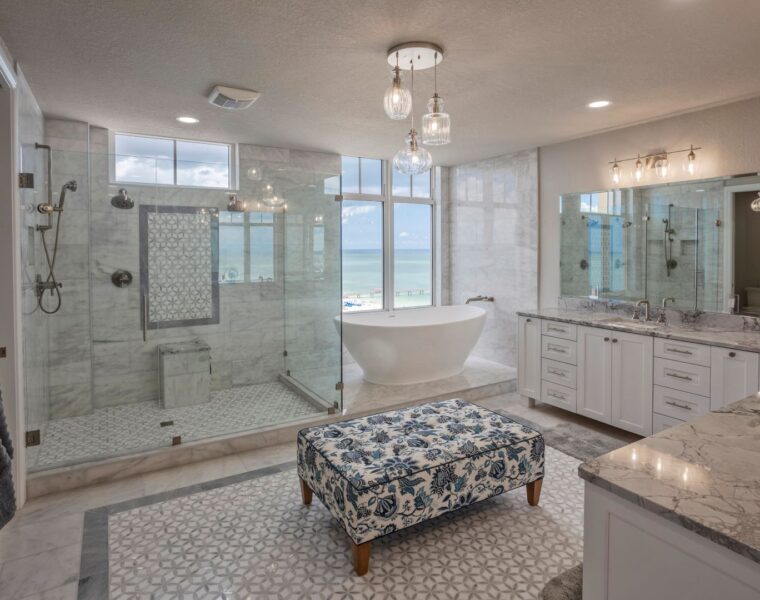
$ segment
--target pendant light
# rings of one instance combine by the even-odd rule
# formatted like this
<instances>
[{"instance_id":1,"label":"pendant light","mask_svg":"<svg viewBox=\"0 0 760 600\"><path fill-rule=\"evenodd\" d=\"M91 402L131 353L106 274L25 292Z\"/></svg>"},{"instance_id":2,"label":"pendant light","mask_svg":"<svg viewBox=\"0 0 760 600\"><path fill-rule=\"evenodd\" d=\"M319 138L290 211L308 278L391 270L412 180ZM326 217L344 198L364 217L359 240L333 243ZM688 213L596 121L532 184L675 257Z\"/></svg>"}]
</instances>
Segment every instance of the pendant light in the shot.
<instances>
[{"instance_id":1,"label":"pendant light","mask_svg":"<svg viewBox=\"0 0 760 600\"><path fill-rule=\"evenodd\" d=\"M444 112L444 103L442 98L438 95L437 88L437 73L438 53L436 52L434 58L434 93L427 104L428 113L422 117L422 140L423 144L432 145L444 145L450 143L450 117L448 113Z\"/></svg>"},{"instance_id":2,"label":"pendant light","mask_svg":"<svg viewBox=\"0 0 760 600\"><path fill-rule=\"evenodd\" d=\"M394 168L401 173L407 175L416 175L429 170L432 164L432 157L428 151L419 145L417 138L417 133L414 127L414 115L412 106L411 117L411 128L405 140L406 147L395 154L393 161ZM414 83L414 66L412 62L411 69L411 95L413 99Z\"/></svg>"},{"instance_id":3,"label":"pendant light","mask_svg":"<svg viewBox=\"0 0 760 600\"><path fill-rule=\"evenodd\" d=\"M753 200L751 204L751 210L755 212L760 212L760 192L758 192L758 197Z\"/></svg>"},{"instance_id":4,"label":"pendant light","mask_svg":"<svg viewBox=\"0 0 760 600\"><path fill-rule=\"evenodd\" d=\"M401 79L400 70L398 63L398 52L396 52L396 65L393 70L394 76L391 84L385 93L384 100L384 108L388 117L394 120L405 120L409 115L412 109L412 96L409 90L404 87Z\"/></svg>"}]
</instances>

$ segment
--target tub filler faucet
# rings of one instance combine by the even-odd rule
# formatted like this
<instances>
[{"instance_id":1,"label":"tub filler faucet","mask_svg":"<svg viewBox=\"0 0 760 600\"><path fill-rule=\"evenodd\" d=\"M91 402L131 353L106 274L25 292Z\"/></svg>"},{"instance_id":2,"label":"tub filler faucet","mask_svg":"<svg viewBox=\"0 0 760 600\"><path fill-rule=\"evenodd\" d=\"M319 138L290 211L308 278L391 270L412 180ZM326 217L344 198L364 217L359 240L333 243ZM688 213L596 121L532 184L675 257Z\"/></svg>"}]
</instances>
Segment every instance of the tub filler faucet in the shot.
<instances>
[{"instance_id":1,"label":"tub filler faucet","mask_svg":"<svg viewBox=\"0 0 760 600\"><path fill-rule=\"evenodd\" d=\"M486 302L494 302L494 298L495 297L491 296L477 295L479 296L469 298L466 300L466 304L473 302L481 301Z\"/></svg>"}]
</instances>

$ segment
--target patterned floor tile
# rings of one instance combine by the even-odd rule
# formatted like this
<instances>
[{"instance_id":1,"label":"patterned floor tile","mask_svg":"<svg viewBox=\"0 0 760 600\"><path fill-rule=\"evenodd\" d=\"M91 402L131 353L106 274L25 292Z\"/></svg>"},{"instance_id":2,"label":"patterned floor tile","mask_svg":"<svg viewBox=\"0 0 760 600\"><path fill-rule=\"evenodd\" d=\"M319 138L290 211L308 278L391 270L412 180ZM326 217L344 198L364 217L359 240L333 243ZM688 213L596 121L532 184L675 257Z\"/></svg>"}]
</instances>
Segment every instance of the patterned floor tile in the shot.
<instances>
[{"instance_id":1,"label":"patterned floor tile","mask_svg":"<svg viewBox=\"0 0 760 600\"><path fill-rule=\"evenodd\" d=\"M200 405L168 409L161 409L156 402L145 402L97 409L87 415L50 421L42 427L42 444L30 449L27 458L30 471L37 471L74 463L121 455L170 445L173 436L181 435L184 442L242 431L247 431L323 412L311 403L279 382L273 382L232 388L212 393L209 402ZM161 427L161 421L173 421L173 426Z\"/></svg>"},{"instance_id":2,"label":"patterned floor tile","mask_svg":"<svg viewBox=\"0 0 760 600\"><path fill-rule=\"evenodd\" d=\"M158 598L220 599L225 598L486 598L535 599L548 579L582 561L583 484L576 474L579 461L555 449L546 448L547 471L539 507L531 508L522 488L374 541L369 574L360 578L352 572L348 537L317 499L308 508L301 503L296 472L292 470L116 513L109 517L109 555L111 599Z\"/></svg>"}]
</instances>

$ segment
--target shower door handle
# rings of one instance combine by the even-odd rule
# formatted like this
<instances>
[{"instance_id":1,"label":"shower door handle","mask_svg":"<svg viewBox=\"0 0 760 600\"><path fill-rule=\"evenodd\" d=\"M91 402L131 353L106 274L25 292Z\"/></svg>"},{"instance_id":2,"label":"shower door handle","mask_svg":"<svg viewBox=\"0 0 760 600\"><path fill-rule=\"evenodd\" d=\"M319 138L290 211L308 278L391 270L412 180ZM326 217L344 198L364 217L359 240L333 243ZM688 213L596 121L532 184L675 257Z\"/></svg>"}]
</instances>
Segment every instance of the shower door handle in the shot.
<instances>
[{"instance_id":1,"label":"shower door handle","mask_svg":"<svg viewBox=\"0 0 760 600\"><path fill-rule=\"evenodd\" d=\"M143 341L146 342L147 340L147 332L148 310L148 299L147 294L143 294L143 300L142 329L142 333Z\"/></svg>"}]
</instances>

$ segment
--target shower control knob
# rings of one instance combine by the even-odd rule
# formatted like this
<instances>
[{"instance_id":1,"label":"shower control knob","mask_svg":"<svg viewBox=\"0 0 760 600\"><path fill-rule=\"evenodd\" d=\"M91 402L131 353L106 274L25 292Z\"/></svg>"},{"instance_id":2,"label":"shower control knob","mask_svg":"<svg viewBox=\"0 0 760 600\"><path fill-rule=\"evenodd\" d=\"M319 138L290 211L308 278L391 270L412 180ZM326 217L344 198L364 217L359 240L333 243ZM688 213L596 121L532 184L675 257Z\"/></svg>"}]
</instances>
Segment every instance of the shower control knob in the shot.
<instances>
[{"instance_id":1,"label":"shower control knob","mask_svg":"<svg viewBox=\"0 0 760 600\"><path fill-rule=\"evenodd\" d=\"M114 272L111 277L111 280L114 286L121 288L127 287L132 283L133 279L132 274L128 271L119 269Z\"/></svg>"}]
</instances>

